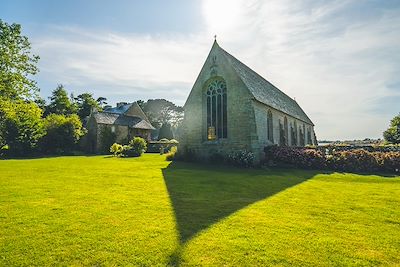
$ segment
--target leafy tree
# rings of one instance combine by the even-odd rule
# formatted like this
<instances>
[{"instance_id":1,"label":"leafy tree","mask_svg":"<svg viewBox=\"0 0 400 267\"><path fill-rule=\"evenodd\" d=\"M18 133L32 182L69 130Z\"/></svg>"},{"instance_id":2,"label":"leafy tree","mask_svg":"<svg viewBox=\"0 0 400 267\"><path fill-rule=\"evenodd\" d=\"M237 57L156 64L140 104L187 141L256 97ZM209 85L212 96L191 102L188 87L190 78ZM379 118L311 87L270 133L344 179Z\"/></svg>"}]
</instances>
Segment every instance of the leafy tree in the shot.
<instances>
[{"instance_id":1,"label":"leafy tree","mask_svg":"<svg viewBox=\"0 0 400 267\"><path fill-rule=\"evenodd\" d=\"M39 71L36 65L40 57L30 53L31 47L30 43L27 37L21 35L21 25L15 23L10 25L0 19L0 97L16 100L19 99L34 100L38 95L38 89L35 81L31 77Z\"/></svg>"},{"instance_id":2,"label":"leafy tree","mask_svg":"<svg viewBox=\"0 0 400 267\"><path fill-rule=\"evenodd\" d=\"M9 153L12 155L17 155L28 154L34 151L37 147L38 142L44 133L42 121L42 110L33 102L26 102L22 100L14 101L5 100L0 98L0 147L7 145L9 148Z\"/></svg>"},{"instance_id":3,"label":"leafy tree","mask_svg":"<svg viewBox=\"0 0 400 267\"><path fill-rule=\"evenodd\" d=\"M395 116L390 122L390 126L389 127L383 134L385 140L390 143L396 144L400 144L400 112L399 115Z\"/></svg>"},{"instance_id":4,"label":"leafy tree","mask_svg":"<svg viewBox=\"0 0 400 267\"><path fill-rule=\"evenodd\" d=\"M44 137L42 138L41 143L42 150L47 153L64 153L69 152L75 149L76 145L80 138L84 133L81 122L78 116L74 114L67 116L59 114L51 114L44 119L44 126L46 133Z\"/></svg>"},{"instance_id":5,"label":"leafy tree","mask_svg":"<svg viewBox=\"0 0 400 267\"><path fill-rule=\"evenodd\" d=\"M96 101L101 109L105 109L103 108L109 103L105 102L107 101L107 98L103 97L98 97Z\"/></svg>"},{"instance_id":6,"label":"leafy tree","mask_svg":"<svg viewBox=\"0 0 400 267\"><path fill-rule=\"evenodd\" d=\"M59 84L55 90L53 90L51 97L49 97L50 101L49 105L46 108L46 115L51 114L66 115L70 115L76 113L76 106L71 101L69 97L68 96L67 92L62 84Z\"/></svg>"},{"instance_id":7,"label":"leafy tree","mask_svg":"<svg viewBox=\"0 0 400 267\"><path fill-rule=\"evenodd\" d=\"M171 129L171 125L168 123L163 123L159 131L159 135L158 138L159 140L165 138L169 140L173 139L174 137Z\"/></svg>"},{"instance_id":8,"label":"leafy tree","mask_svg":"<svg viewBox=\"0 0 400 267\"><path fill-rule=\"evenodd\" d=\"M182 121L183 117L183 107L177 106L173 103L167 100L163 99L155 99L153 100L151 99L146 102L140 101L140 105L138 100L138 103L148 117L151 122L156 128L160 128L164 123L168 123L175 127Z\"/></svg>"},{"instance_id":9,"label":"leafy tree","mask_svg":"<svg viewBox=\"0 0 400 267\"><path fill-rule=\"evenodd\" d=\"M92 94L90 93L84 93L79 95L75 98L78 110L78 114L79 116L82 120L88 116L90 115L92 109L95 109L101 111L106 103L106 98L102 97L97 98L97 100L94 99Z\"/></svg>"}]
</instances>

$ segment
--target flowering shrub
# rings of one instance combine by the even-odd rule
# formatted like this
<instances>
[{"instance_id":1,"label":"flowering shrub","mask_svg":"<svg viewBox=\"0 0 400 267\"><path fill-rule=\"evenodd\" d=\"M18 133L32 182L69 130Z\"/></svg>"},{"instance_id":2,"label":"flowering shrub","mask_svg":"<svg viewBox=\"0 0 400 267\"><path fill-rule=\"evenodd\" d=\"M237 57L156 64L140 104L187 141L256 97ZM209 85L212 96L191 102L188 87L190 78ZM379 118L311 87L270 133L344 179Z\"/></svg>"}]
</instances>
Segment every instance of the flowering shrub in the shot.
<instances>
[{"instance_id":1,"label":"flowering shrub","mask_svg":"<svg viewBox=\"0 0 400 267\"><path fill-rule=\"evenodd\" d=\"M115 143L110 147L109 151L115 155L113 156L119 156L123 151L123 146L117 143Z\"/></svg>"},{"instance_id":2,"label":"flowering shrub","mask_svg":"<svg viewBox=\"0 0 400 267\"><path fill-rule=\"evenodd\" d=\"M254 165L254 155L252 152L244 150L240 150L242 151L236 151L229 154L228 154L227 158L227 162L235 166L248 168Z\"/></svg>"},{"instance_id":3,"label":"flowering shrub","mask_svg":"<svg viewBox=\"0 0 400 267\"><path fill-rule=\"evenodd\" d=\"M282 164L285 164L301 168L326 169L341 171L357 172L374 171L378 171L399 172L400 168L400 152L370 152L363 149L347 150L343 151L315 149L282 147L273 146L271 147L266 147L265 150L267 160Z\"/></svg>"},{"instance_id":4,"label":"flowering shrub","mask_svg":"<svg viewBox=\"0 0 400 267\"><path fill-rule=\"evenodd\" d=\"M297 167L303 168L307 168L322 169L326 167L326 160L323 154L319 151L312 149L302 149L286 147L270 146L272 147L266 147L265 151L267 160L272 160L278 162L283 163Z\"/></svg>"}]
</instances>

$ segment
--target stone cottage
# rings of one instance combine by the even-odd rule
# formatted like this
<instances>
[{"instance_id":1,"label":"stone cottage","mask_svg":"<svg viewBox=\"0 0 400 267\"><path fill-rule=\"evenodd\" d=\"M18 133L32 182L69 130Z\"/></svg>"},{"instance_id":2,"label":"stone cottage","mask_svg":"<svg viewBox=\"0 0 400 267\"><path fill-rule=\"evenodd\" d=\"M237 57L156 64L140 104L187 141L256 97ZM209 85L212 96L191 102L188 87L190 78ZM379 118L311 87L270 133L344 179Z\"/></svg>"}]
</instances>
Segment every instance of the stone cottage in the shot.
<instances>
[{"instance_id":1,"label":"stone cottage","mask_svg":"<svg viewBox=\"0 0 400 267\"><path fill-rule=\"evenodd\" d=\"M295 100L291 98L223 49L214 41L212 48L196 80L184 106L185 111L183 125L183 133L180 139L181 149L190 149L199 156L206 158L214 153L225 154L240 150L245 150L253 152L257 161L262 159L264 147L273 145L290 146L316 145L316 140L313 123Z\"/></svg>"},{"instance_id":2,"label":"stone cottage","mask_svg":"<svg viewBox=\"0 0 400 267\"><path fill-rule=\"evenodd\" d=\"M151 124L149 120L138 104L136 102L130 103L120 102L122 103L117 103L117 106L113 108L108 108L101 112L94 111L89 116L87 122L89 152L99 152L102 147L102 134L108 134L116 137L115 142L122 143L126 143L134 137L139 136L147 140L151 140L151 131L155 129Z\"/></svg>"}]
</instances>

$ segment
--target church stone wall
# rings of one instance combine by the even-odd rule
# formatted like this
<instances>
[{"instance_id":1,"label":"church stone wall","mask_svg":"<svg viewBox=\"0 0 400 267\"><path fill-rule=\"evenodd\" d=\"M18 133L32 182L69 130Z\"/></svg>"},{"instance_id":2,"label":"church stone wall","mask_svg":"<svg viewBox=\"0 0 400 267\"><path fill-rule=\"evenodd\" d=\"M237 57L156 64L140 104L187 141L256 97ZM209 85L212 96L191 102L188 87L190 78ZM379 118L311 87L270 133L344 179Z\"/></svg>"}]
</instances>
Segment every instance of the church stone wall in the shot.
<instances>
[{"instance_id":1,"label":"church stone wall","mask_svg":"<svg viewBox=\"0 0 400 267\"><path fill-rule=\"evenodd\" d=\"M225 62L223 57L218 57L218 54L210 54L197 80L185 105L184 132L180 147L183 149L187 148L193 150L199 156L205 158L214 153L227 154L239 150L248 150L259 149L254 118L254 110L252 107L252 98L247 88L239 78L229 64ZM206 108L206 95L205 93L207 82L216 77L221 77L225 80L227 87L227 121L228 135L226 139L222 139L211 141L207 141ZM215 63L209 59L216 55Z\"/></svg>"},{"instance_id":2,"label":"church stone wall","mask_svg":"<svg viewBox=\"0 0 400 267\"><path fill-rule=\"evenodd\" d=\"M284 126L284 119L286 116L288 123L288 146L300 146L300 134L299 127L303 128L303 125L306 130L304 134L304 144L307 144L307 130L311 131L312 144L315 145L316 141L314 137L314 130L312 125L304 122L300 120L268 106L257 101L254 101L253 104L256 124L257 134L257 138L259 143L260 151L260 156L263 157L263 148L266 146L275 145L279 145L280 139L280 123ZM267 118L268 110L270 110L272 114L273 124L273 142L269 141L267 137ZM291 127L297 125L297 140L292 140L292 136L290 132ZM297 141L297 143L293 142Z\"/></svg>"}]
</instances>

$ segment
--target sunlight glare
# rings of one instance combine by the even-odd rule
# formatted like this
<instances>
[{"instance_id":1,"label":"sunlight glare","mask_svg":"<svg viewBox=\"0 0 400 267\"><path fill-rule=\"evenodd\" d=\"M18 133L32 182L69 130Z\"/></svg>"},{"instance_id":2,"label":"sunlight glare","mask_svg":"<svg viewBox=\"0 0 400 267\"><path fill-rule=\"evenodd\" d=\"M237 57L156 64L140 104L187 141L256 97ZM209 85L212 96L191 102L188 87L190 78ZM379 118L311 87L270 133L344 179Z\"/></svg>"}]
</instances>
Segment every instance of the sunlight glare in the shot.
<instances>
[{"instance_id":1,"label":"sunlight glare","mask_svg":"<svg viewBox=\"0 0 400 267\"><path fill-rule=\"evenodd\" d=\"M240 1L236 0L205 0L203 3L203 14L208 27L208 29L211 33L218 34L222 33L227 30L233 28L236 23L239 14L240 8Z\"/></svg>"}]
</instances>

